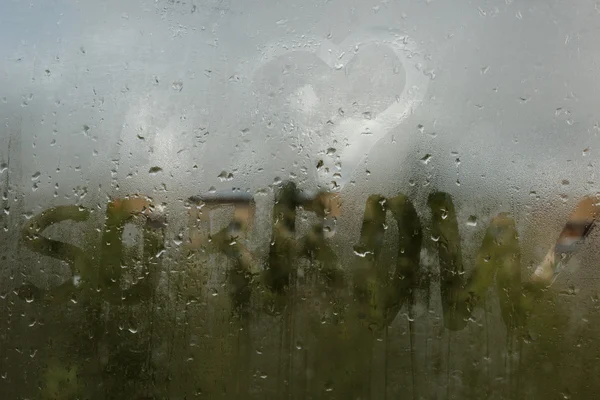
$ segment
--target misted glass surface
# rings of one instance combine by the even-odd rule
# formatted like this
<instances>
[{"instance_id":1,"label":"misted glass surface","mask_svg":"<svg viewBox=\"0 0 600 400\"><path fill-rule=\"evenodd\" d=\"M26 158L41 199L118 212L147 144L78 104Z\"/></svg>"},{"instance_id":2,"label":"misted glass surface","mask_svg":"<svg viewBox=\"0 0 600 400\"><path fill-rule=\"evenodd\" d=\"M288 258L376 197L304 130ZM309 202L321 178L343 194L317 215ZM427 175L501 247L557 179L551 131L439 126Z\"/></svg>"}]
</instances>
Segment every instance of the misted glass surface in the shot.
<instances>
[{"instance_id":1,"label":"misted glass surface","mask_svg":"<svg viewBox=\"0 0 600 400\"><path fill-rule=\"evenodd\" d=\"M0 372L0 398L5 399L505 399L593 399L600 393L599 233L593 228L599 211L600 4L590 1L292 0L4 1L0 2Z\"/></svg>"}]
</instances>

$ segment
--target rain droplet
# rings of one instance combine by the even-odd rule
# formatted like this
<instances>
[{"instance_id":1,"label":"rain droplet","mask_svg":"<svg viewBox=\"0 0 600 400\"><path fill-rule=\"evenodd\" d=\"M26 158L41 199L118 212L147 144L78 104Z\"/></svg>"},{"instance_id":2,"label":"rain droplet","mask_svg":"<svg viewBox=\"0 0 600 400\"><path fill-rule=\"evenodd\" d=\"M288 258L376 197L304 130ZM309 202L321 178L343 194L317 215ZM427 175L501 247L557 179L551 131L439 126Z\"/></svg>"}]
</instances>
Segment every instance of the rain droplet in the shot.
<instances>
[{"instance_id":1,"label":"rain droplet","mask_svg":"<svg viewBox=\"0 0 600 400\"><path fill-rule=\"evenodd\" d=\"M225 181L229 181L233 179L233 174L228 172L224 170L218 175L218 177L221 182Z\"/></svg>"},{"instance_id":2,"label":"rain droplet","mask_svg":"<svg viewBox=\"0 0 600 400\"><path fill-rule=\"evenodd\" d=\"M36 172L32 175L31 180L34 181L38 179L40 177L41 173L38 171Z\"/></svg>"},{"instance_id":3,"label":"rain droplet","mask_svg":"<svg viewBox=\"0 0 600 400\"><path fill-rule=\"evenodd\" d=\"M520 98L519 96L519 101L523 104L527 103L532 98L528 97L525 97L521 96Z\"/></svg>"},{"instance_id":4,"label":"rain droplet","mask_svg":"<svg viewBox=\"0 0 600 400\"><path fill-rule=\"evenodd\" d=\"M471 226L473 227L477 226L477 217L472 215L468 217L466 224L467 226Z\"/></svg>"},{"instance_id":5,"label":"rain droplet","mask_svg":"<svg viewBox=\"0 0 600 400\"><path fill-rule=\"evenodd\" d=\"M363 252L357 251L355 248L354 253L355 255L359 257L364 258L368 255L371 254L373 254L373 252L367 250Z\"/></svg>"},{"instance_id":6,"label":"rain droplet","mask_svg":"<svg viewBox=\"0 0 600 400\"><path fill-rule=\"evenodd\" d=\"M183 242L183 236L180 232L173 240L173 242L176 246L180 246Z\"/></svg>"},{"instance_id":7,"label":"rain droplet","mask_svg":"<svg viewBox=\"0 0 600 400\"><path fill-rule=\"evenodd\" d=\"M216 188L213 186L211 186L208 191L209 193L214 194L216 192Z\"/></svg>"},{"instance_id":8,"label":"rain droplet","mask_svg":"<svg viewBox=\"0 0 600 400\"><path fill-rule=\"evenodd\" d=\"M432 157L431 154L426 154L425 156L421 158L421 162L425 163L423 164L428 164L431 160Z\"/></svg>"},{"instance_id":9,"label":"rain droplet","mask_svg":"<svg viewBox=\"0 0 600 400\"><path fill-rule=\"evenodd\" d=\"M148 172L152 175L155 175L162 171L162 168L161 168L157 166L154 166L150 168Z\"/></svg>"},{"instance_id":10,"label":"rain droplet","mask_svg":"<svg viewBox=\"0 0 600 400\"><path fill-rule=\"evenodd\" d=\"M181 81L176 81L172 83L172 89L176 91L181 92L183 87L183 82Z\"/></svg>"}]
</instances>

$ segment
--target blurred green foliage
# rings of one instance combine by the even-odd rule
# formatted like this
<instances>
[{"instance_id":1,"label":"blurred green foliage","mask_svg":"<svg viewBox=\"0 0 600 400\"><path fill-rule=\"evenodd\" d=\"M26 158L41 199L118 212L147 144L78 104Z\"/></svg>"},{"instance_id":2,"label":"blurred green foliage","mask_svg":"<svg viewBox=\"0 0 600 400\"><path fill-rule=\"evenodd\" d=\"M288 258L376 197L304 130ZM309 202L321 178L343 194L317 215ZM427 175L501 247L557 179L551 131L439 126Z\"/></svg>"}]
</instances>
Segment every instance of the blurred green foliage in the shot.
<instances>
[{"instance_id":1,"label":"blurred green foliage","mask_svg":"<svg viewBox=\"0 0 600 400\"><path fill-rule=\"evenodd\" d=\"M23 230L22 241L33 252L62 260L70 266L72 278L47 291L28 282L15 292L25 301L13 305L3 327L3 347L30 342L43 343L33 361L2 361L3 370L12 362L23 370L21 375L10 373L2 384L13 398L70 399L312 398L376 398L388 394L411 398L551 398L558 392L568 396L591 396L598 387L593 379L584 378L598 372L594 322L599 320L598 305L589 313L587 328L573 335L567 314L555 292L522 283L520 246L514 221L505 213L493 218L485 233L473 266L465 268L454 203L448 194L438 192L430 194L431 232L439 258L439 283L420 264L424 246L422 221L410 200L402 194L390 199L375 195L368 198L359 239L350 268L343 268L320 223L312 227L305 237L296 238L297 209L304 208L323 216L329 211L321 203L305 199L292 183L287 183L276 193L271 244L265 269L249 264L258 262L239 240L240 220L213 235L199 248L171 254L165 262L165 226L143 208L127 209L126 203L109 203L100 240L90 229L83 248L43 237L43 231L54 223L67 220L82 222L89 218L89 211L75 206L54 207L32 218ZM30 310L46 323L28 338L18 337L29 332L14 316L17 309ZM482 314L487 320L492 301L497 301L504 328L505 345L482 343L498 333L498 321L481 323ZM397 224L398 238L392 263L382 257L389 214ZM122 240L125 224L136 223L143 235L138 247L126 248ZM434 309L432 287L438 285L441 296L441 322ZM216 255L217 269L205 258L194 256L199 252ZM489 299L489 290L495 282L497 300ZM416 316L416 308L426 307L425 315ZM469 364L469 353L477 360ZM297 274L301 263L305 272Z\"/></svg>"}]
</instances>

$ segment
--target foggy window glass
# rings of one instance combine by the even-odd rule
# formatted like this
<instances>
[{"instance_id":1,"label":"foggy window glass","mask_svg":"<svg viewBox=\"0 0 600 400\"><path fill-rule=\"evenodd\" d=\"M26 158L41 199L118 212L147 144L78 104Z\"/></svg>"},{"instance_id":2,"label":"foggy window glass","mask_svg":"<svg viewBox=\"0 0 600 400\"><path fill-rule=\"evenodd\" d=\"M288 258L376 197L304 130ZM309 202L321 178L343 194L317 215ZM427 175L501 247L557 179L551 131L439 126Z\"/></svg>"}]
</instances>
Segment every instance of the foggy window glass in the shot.
<instances>
[{"instance_id":1,"label":"foggy window glass","mask_svg":"<svg viewBox=\"0 0 600 400\"><path fill-rule=\"evenodd\" d=\"M2 399L479 399L593 399L600 391L599 237L595 225L600 209L599 66L600 7L591 1L291 0L3 1L0 5L0 393Z\"/></svg>"}]
</instances>

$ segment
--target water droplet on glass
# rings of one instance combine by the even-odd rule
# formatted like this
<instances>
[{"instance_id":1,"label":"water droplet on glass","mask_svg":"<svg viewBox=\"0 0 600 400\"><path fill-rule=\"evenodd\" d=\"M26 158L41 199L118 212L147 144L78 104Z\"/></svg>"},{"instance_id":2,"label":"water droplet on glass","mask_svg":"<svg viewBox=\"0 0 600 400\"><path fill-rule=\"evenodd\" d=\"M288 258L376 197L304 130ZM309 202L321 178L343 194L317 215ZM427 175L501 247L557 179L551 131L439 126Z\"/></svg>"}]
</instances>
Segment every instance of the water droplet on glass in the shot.
<instances>
[{"instance_id":1,"label":"water droplet on glass","mask_svg":"<svg viewBox=\"0 0 600 400\"><path fill-rule=\"evenodd\" d=\"M421 158L421 162L425 164L428 164L431 160L432 157L431 154L426 154L425 156Z\"/></svg>"},{"instance_id":2,"label":"water droplet on glass","mask_svg":"<svg viewBox=\"0 0 600 400\"><path fill-rule=\"evenodd\" d=\"M434 242L438 242L440 238L440 236L437 236L433 235L432 234L431 239Z\"/></svg>"},{"instance_id":3,"label":"water droplet on glass","mask_svg":"<svg viewBox=\"0 0 600 400\"><path fill-rule=\"evenodd\" d=\"M362 252L355 249L354 250L354 254L359 257L364 258L368 255L371 254L373 254L373 252L367 250Z\"/></svg>"},{"instance_id":4,"label":"water droplet on glass","mask_svg":"<svg viewBox=\"0 0 600 400\"><path fill-rule=\"evenodd\" d=\"M477 226L477 217L472 215L468 217L466 224L467 226L471 226L473 227Z\"/></svg>"},{"instance_id":5,"label":"water droplet on glass","mask_svg":"<svg viewBox=\"0 0 600 400\"><path fill-rule=\"evenodd\" d=\"M180 232L173 240L173 242L176 246L180 246L182 244L183 240L183 236Z\"/></svg>"},{"instance_id":6,"label":"water droplet on glass","mask_svg":"<svg viewBox=\"0 0 600 400\"><path fill-rule=\"evenodd\" d=\"M176 91L181 92L183 87L183 82L181 81L176 81L172 83L172 89Z\"/></svg>"},{"instance_id":7,"label":"water droplet on glass","mask_svg":"<svg viewBox=\"0 0 600 400\"><path fill-rule=\"evenodd\" d=\"M218 175L218 179L222 182L225 181L229 181L233 179L233 174L224 170Z\"/></svg>"},{"instance_id":8,"label":"water droplet on glass","mask_svg":"<svg viewBox=\"0 0 600 400\"><path fill-rule=\"evenodd\" d=\"M40 171L36 172L32 175L31 180L34 181L38 179L41 175Z\"/></svg>"},{"instance_id":9,"label":"water droplet on glass","mask_svg":"<svg viewBox=\"0 0 600 400\"><path fill-rule=\"evenodd\" d=\"M148 172L149 172L150 175L155 175L162 171L162 168L157 166L154 166L150 168Z\"/></svg>"},{"instance_id":10,"label":"water droplet on glass","mask_svg":"<svg viewBox=\"0 0 600 400\"><path fill-rule=\"evenodd\" d=\"M563 193L559 195L561 199L563 202L567 202L568 200L568 195Z\"/></svg>"},{"instance_id":11,"label":"water droplet on glass","mask_svg":"<svg viewBox=\"0 0 600 400\"><path fill-rule=\"evenodd\" d=\"M212 194L216 193L216 188L213 186L211 186L208 191L208 192Z\"/></svg>"}]
</instances>

